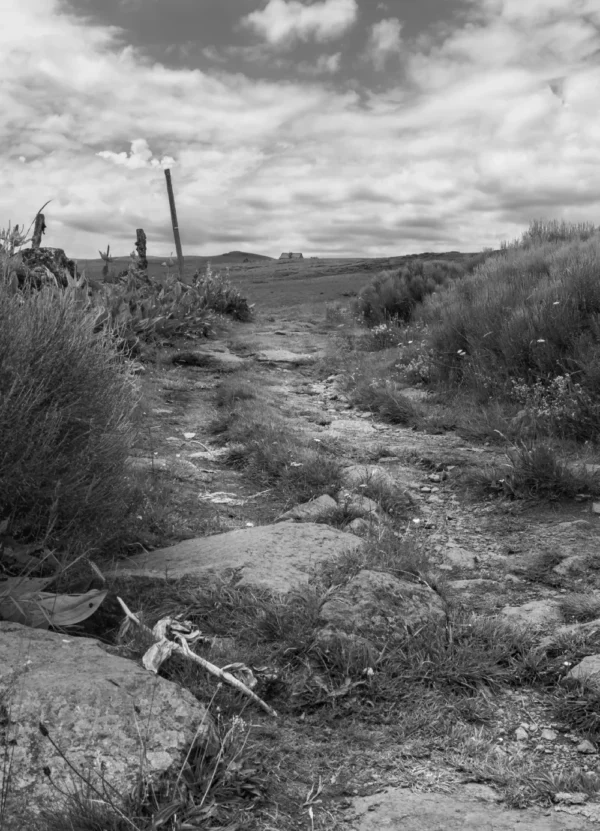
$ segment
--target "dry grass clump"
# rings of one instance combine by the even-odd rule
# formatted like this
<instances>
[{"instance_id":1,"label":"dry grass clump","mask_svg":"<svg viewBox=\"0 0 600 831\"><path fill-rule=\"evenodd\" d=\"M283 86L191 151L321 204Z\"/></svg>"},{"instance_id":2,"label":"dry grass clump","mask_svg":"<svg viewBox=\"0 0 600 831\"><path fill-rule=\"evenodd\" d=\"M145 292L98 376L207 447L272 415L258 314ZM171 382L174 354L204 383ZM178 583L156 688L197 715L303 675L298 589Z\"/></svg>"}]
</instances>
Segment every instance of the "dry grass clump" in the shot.
<instances>
[{"instance_id":1,"label":"dry grass clump","mask_svg":"<svg viewBox=\"0 0 600 831\"><path fill-rule=\"evenodd\" d=\"M26 294L10 292L5 283L0 286L0 519L9 519L11 534L20 538L35 540L46 537L49 543L80 550L87 547L98 549L117 536L130 509L131 485L127 477L126 461L135 436L133 417L138 397L135 381L128 364L119 355L110 331L94 332L94 314L83 314L70 293L48 289Z\"/></svg>"}]
</instances>

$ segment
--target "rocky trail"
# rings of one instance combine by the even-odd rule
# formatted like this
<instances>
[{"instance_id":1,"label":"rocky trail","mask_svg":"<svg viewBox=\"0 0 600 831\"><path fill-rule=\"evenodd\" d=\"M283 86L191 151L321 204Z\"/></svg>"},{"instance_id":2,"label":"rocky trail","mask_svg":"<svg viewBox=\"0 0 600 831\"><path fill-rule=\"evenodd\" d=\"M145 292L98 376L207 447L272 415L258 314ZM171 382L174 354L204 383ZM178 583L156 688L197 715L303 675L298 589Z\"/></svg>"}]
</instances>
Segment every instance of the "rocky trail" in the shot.
<instances>
[{"instance_id":1,"label":"rocky trail","mask_svg":"<svg viewBox=\"0 0 600 831\"><path fill-rule=\"evenodd\" d=\"M132 578L234 576L238 584L285 593L307 586L315 569L345 552L359 551L365 537L392 522L396 535L412 542L442 576L448 598L467 609L495 613L539 631L540 641L571 625L560 600L571 592L600 593L599 523L588 502L533 507L470 496L461 485L466 472L501 460L499 448L473 445L455 434L431 435L384 423L352 407L327 364L333 328L313 321L301 308L274 320L261 313L253 323L233 324L220 339L162 349L142 370L142 438L131 460L133 469L150 469L169 483L169 510L160 531L147 528L138 554L101 564L104 574ZM600 801L581 792L559 794L553 803L518 810L506 806L501 788L472 773L458 749L454 756L446 744L414 736L401 738L390 723L344 726L342 719L324 727L308 715L274 722L258 711L252 714L252 724L284 749L289 790L307 796L294 828L418 831L507 831L520 828L536 831L589 831L600 828ZM343 466L343 489L303 504L291 504L274 488L257 487L244 472L224 463L227 450L210 429L216 416L215 393L222 380L247 369L255 383L308 442L325 446ZM499 693L490 704L493 715L485 740L501 750L508 765L547 777L569 770L600 772L597 746L558 722L543 694L522 688ZM381 614L418 623L425 615L444 615L442 601L429 586L407 585L400 574L364 569L321 609L324 642L331 630L346 631L351 639ZM363 493L374 482L383 494L393 491L395 514L390 518L383 503ZM355 518L341 528L326 519L342 507ZM600 668L600 657L585 659L574 675ZM285 827L272 818L262 826L267 830ZM320 781L319 799L305 795ZM408 391L426 406L423 390ZM535 570L543 560L548 566L537 580Z\"/></svg>"},{"instance_id":2,"label":"rocky trail","mask_svg":"<svg viewBox=\"0 0 600 831\"><path fill-rule=\"evenodd\" d=\"M209 343L175 363L171 354L152 370L154 395L147 415L152 436L152 455L139 454L137 465L155 464L174 471L205 508L210 506L212 527L221 531L208 537L195 537L192 525L189 540L136 555L120 567L130 573L183 575L237 568L241 582L286 592L308 581L311 567L343 550L359 546L366 525L385 521L384 510L361 497L360 484L378 478L401 487L405 500L405 533L418 542L445 575L450 596L468 609L499 613L548 635L567 623L559 608L563 594L600 588L598 522L587 503L518 510L505 503L468 499L457 485L466 470L499 461L498 448L474 446L454 434L430 435L382 423L353 408L338 388L335 374L323 378L331 331L301 317L295 320L259 321L234 327L225 342ZM567 795L551 808L516 811L502 806L502 794L483 783L472 784L440 759L432 748L383 741L380 760L370 753L354 764L355 776L336 812L338 827L368 831L385 827L405 831L445 829L590 829L600 824L600 807L581 795ZM354 521L356 535L318 522L331 508L333 499L326 495L304 506L281 505L276 493L255 491L242 474L220 464L221 447L213 444L206 429L214 413L214 390L226 371L243 367L258 371L295 427L316 442L334 442L345 468L345 498L369 503ZM497 699L497 741L508 755L540 760L540 769L560 771L569 766L598 770L598 749L553 721L541 696L521 691ZM555 558L554 579L535 582L527 569L549 551ZM352 601L373 611L358 589Z\"/></svg>"}]
</instances>

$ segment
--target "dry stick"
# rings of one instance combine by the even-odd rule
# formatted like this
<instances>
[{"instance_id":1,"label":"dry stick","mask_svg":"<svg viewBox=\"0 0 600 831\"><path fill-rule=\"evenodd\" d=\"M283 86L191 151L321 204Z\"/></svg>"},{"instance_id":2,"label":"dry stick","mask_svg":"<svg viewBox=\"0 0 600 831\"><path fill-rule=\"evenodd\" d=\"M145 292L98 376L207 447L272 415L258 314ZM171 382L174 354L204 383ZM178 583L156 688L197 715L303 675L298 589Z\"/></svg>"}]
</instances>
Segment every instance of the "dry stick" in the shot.
<instances>
[{"instance_id":1,"label":"dry stick","mask_svg":"<svg viewBox=\"0 0 600 831\"><path fill-rule=\"evenodd\" d=\"M270 715L274 717L278 717L278 713L261 699L245 685L232 675L197 655L190 650L186 641L182 639L181 643L173 643L173 650L186 657L202 666L205 670L216 677L232 686L255 701L258 705ZM131 612L127 606L121 598L117 596L117 599L128 618L137 624L140 628L153 637L155 636L152 630L140 621L135 614Z\"/></svg>"}]
</instances>

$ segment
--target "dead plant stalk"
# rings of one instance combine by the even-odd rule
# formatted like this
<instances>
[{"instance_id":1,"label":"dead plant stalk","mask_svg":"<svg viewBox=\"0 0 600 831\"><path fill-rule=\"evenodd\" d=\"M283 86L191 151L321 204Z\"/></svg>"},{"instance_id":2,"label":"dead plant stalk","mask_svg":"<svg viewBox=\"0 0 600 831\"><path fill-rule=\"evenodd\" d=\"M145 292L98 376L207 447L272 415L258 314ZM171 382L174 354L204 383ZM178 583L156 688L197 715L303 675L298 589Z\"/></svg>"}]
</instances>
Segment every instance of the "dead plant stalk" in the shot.
<instances>
[{"instance_id":1,"label":"dead plant stalk","mask_svg":"<svg viewBox=\"0 0 600 831\"><path fill-rule=\"evenodd\" d=\"M277 712L261 699L244 684L232 675L192 652L184 638L180 638L178 643L172 643L172 651L176 652L201 666L208 672L224 682L227 683L253 700L266 712L277 719L278 715ZM143 624L134 613L132 613L121 598L117 597L120 604L127 617L135 623L145 632L154 638L154 634L151 629Z\"/></svg>"}]
</instances>

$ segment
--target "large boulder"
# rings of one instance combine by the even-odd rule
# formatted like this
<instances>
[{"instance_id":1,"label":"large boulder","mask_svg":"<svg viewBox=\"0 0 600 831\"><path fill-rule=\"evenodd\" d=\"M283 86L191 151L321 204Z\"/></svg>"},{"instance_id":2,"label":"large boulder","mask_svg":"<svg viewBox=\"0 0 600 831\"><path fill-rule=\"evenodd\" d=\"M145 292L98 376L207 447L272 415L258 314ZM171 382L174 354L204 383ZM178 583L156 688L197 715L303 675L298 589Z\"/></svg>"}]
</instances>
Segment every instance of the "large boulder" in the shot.
<instances>
[{"instance_id":1,"label":"large boulder","mask_svg":"<svg viewBox=\"0 0 600 831\"><path fill-rule=\"evenodd\" d=\"M289 521L267 526L238 529L221 534L186 540L175 545L148 553L137 554L113 565L113 572L133 576L167 577L200 576L235 571L238 575L240 584L260 587L283 593L307 584L312 571L320 563L335 557L343 552L357 549L363 543L355 536L318 523Z\"/></svg>"},{"instance_id":2,"label":"large boulder","mask_svg":"<svg viewBox=\"0 0 600 831\"><path fill-rule=\"evenodd\" d=\"M141 765L151 781L180 763L194 740L213 754L219 747L212 719L205 706L188 691L171 682L157 676L130 660L110 654L100 643L92 639L71 637L7 622L0 622L0 701L3 718L0 722L0 744L8 750L11 763L9 784L1 780L9 771L0 764L1 791L8 786L8 799L4 816L14 824L4 825L5 831L25 831L42 804L48 808L61 799L57 788L71 792L83 785L72 768L89 778L93 785L102 790L101 772L118 803L117 794L126 795L139 779ZM39 727L42 722L50 737L43 736Z\"/></svg>"}]
</instances>

